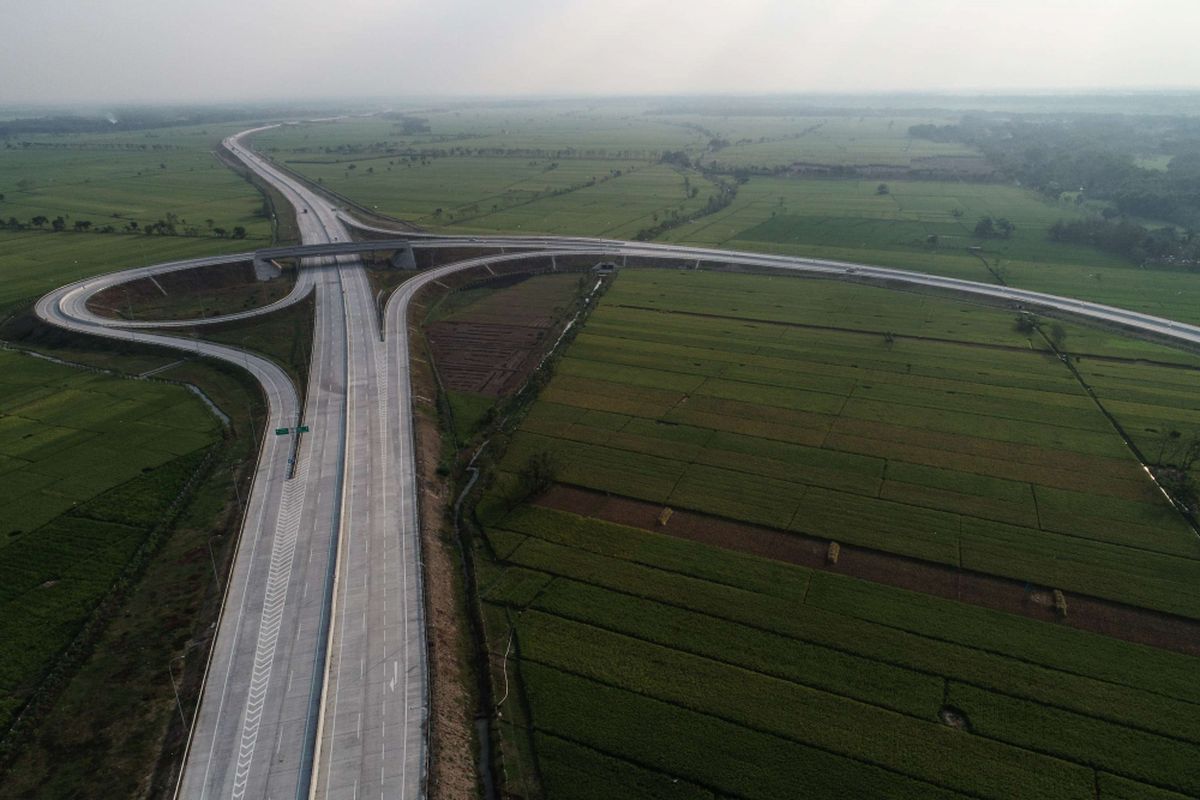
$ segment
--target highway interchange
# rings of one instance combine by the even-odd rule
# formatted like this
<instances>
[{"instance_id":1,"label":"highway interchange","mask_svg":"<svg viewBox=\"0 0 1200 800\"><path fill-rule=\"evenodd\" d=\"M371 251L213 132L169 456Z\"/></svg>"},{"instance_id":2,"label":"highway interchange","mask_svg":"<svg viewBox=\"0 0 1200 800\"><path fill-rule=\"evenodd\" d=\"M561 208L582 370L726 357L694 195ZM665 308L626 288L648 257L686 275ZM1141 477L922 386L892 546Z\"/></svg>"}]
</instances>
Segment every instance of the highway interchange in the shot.
<instances>
[{"instance_id":1,"label":"highway interchange","mask_svg":"<svg viewBox=\"0 0 1200 800\"><path fill-rule=\"evenodd\" d=\"M103 289L148 275L247 260L255 254L190 260L112 273L65 286L40 299L36 313L48 322L77 331L183 349L244 367L261 383L269 408L264 437L176 794L179 798L416 798L424 795L428 755L429 703L409 361L408 303L423 286L453 272L516 258L533 251L546 255L589 254L600 260L665 258L699 267L767 268L820 276L934 288L1081 316L1199 345L1200 328L1108 306L1017 289L859 264L581 237L451 237L373 229L349 219L302 181L278 168L244 144L259 128L226 139L225 147L292 203L305 247L268 250L264 255L304 257L295 287L288 296L266 307L223 317L171 322L131 322L97 316L87 308L88 299ZM311 294L316 298L312 358L304 402L285 372L269 360L239 348L170 335L169 329L271 313ZM358 252L405 248L494 248L497 252L419 272L391 294L380 320ZM352 243L347 225L396 235L396 241ZM304 424L310 432L274 437L270 431Z\"/></svg>"}]
</instances>

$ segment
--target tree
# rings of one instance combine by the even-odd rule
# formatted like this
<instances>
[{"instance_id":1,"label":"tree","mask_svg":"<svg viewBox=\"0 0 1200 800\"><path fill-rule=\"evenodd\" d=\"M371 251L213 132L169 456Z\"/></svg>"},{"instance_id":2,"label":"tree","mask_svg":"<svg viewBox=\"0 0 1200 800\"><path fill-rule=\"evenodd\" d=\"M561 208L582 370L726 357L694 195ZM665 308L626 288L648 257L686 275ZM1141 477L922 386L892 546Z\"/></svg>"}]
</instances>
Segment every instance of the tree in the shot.
<instances>
[{"instance_id":1,"label":"tree","mask_svg":"<svg viewBox=\"0 0 1200 800\"><path fill-rule=\"evenodd\" d=\"M49 220L46 216L42 215L37 215L31 218L30 222L34 227L42 228Z\"/></svg>"},{"instance_id":2,"label":"tree","mask_svg":"<svg viewBox=\"0 0 1200 800\"><path fill-rule=\"evenodd\" d=\"M219 238L225 238L227 234L227 230L223 227L213 227L213 233Z\"/></svg>"},{"instance_id":3,"label":"tree","mask_svg":"<svg viewBox=\"0 0 1200 800\"><path fill-rule=\"evenodd\" d=\"M74 223L74 230L78 232L83 232L88 230L92 225L91 221L85 220L76 220Z\"/></svg>"},{"instance_id":4,"label":"tree","mask_svg":"<svg viewBox=\"0 0 1200 800\"><path fill-rule=\"evenodd\" d=\"M660 156L660 162L670 164L683 168L687 168L691 166L691 160L687 153L681 150L675 151L666 151Z\"/></svg>"},{"instance_id":5,"label":"tree","mask_svg":"<svg viewBox=\"0 0 1200 800\"><path fill-rule=\"evenodd\" d=\"M1182 435L1180 431L1173 429L1169 429L1164 431L1160 441L1160 447L1156 463L1160 465L1164 463L1164 457L1167 456L1167 448L1170 444L1172 456L1176 447L1176 443L1181 439Z\"/></svg>"},{"instance_id":6,"label":"tree","mask_svg":"<svg viewBox=\"0 0 1200 800\"><path fill-rule=\"evenodd\" d=\"M66 226L66 222L64 218L60 215L52 220L51 223L53 230L57 232L60 232L64 230Z\"/></svg>"},{"instance_id":7,"label":"tree","mask_svg":"<svg viewBox=\"0 0 1200 800\"><path fill-rule=\"evenodd\" d=\"M876 195L890 195L890 189L886 183L880 183L876 189Z\"/></svg>"},{"instance_id":8,"label":"tree","mask_svg":"<svg viewBox=\"0 0 1200 800\"><path fill-rule=\"evenodd\" d=\"M982 239L993 238L996 234L996 230L994 221L990 216L986 216L979 219L974 229L974 234L975 238Z\"/></svg>"},{"instance_id":9,"label":"tree","mask_svg":"<svg viewBox=\"0 0 1200 800\"><path fill-rule=\"evenodd\" d=\"M234 226L232 233L232 239L244 239L246 235L246 229L242 226Z\"/></svg>"},{"instance_id":10,"label":"tree","mask_svg":"<svg viewBox=\"0 0 1200 800\"><path fill-rule=\"evenodd\" d=\"M1050 327L1049 337L1056 349L1060 349L1067 335L1066 329L1059 323L1055 322Z\"/></svg>"},{"instance_id":11,"label":"tree","mask_svg":"<svg viewBox=\"0 0 1200 800\"><path fill-rule=\"evenodd\" d=\"M540 495L549 489L557 479L558 466L552 454L546 451L540 451L531 455L518 472L518 484L519 502Z\"/></svg>"},{"instance_id":12,"label":"tree","mask_svg":"<svg viewBox=\"0 0 1200 800\"><path fill-rule=\"evenodd\" d=\"M1153 475L1160 485L1181 508L1190 516L1194 516L1196 512L1198 493L1192 470L1200 456L1200 434L1194 434L1185 442L1180 431L1174 429L1164 432L1160 447L1157 463L1153 465Z\"/></svg>"},{"instance_id":13,"label":"tree","mask_svg":"<svg viewBox=\"0 0 1200 800\"><path fill-rule=\"evenodd\" d=\"M995 225L996 231L1000 238L1008 239L1016 229L1016 226L1011 222L1005 218L1000 218L996 220Z\"/></svg>"},{"instance_id":14,"label":"tree","mask_svg":"<svg viewBox=\"0 0 1200 800\"><path fill-rule=\"evenodd\" d=\"M1021 312L1017 317L1013 327L1017 332L1028 335L1032 333L1036 330L1037 320L1033 315L1027 312Z\"/></svg>"}]
</instances>

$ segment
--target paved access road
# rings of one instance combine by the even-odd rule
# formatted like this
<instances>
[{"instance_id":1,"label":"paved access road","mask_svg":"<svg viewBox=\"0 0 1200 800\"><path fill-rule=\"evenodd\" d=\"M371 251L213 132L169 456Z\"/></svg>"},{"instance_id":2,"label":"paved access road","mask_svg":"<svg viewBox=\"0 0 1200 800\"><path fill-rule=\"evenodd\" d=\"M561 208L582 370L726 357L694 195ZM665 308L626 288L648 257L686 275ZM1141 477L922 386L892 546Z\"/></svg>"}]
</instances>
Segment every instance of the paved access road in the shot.
<instances>
[{"instance_id":1,"label":"paved access road","mask_svg":"<svg viewBox=\"0 0 1200 800\"><path fill-rule=\"evenodd\" d=\"M48 294L36 310L44 320L78 331L178 348L242 365L261 383L269 405L268 423L196 715L177 795L184 798L418 798L424 793L428 709L407 326L408 301L424 285L457 270L517 258L532 250L548 255L589 253L606 260L660 257L711 265L766 267L846 279L913 284L1055 309L1200 345L1200 328L1112 307L1028 291L859 264L581 237L450 237L400 233L415 247L495 248L501 252L424 271L393 292L380 321L361 263L343 247L349 238L342 220L329 202L246 147L242 140L262 128L230 137L224 145L293 203L307 249L295 290L273 305L216 319L144 323L100 318L86 309L87 299L104 288L148 275L250 258L253 254L193 260L124 271L77 282ZM314 291L316 307L311 366L304 402L278 365L239 348L177 337L153 330L256 316L295 302ZM312 432L299 436L272 436L272 429L307 424Z\"/></svg>"}]
</instances>

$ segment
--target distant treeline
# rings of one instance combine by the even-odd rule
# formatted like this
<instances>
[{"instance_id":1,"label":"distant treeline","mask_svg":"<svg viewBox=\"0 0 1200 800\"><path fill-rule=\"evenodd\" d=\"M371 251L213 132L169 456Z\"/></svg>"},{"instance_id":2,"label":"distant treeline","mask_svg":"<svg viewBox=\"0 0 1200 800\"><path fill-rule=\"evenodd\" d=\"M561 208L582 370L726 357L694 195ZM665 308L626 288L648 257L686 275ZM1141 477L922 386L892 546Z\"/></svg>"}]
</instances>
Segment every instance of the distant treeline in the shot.
<instances>
[{"instance_id":1,"label":"distant treeline","mask_svg":"<svg viewBox=\"0 0 1200 800\"><path fill-rule=\"evenodd\" d=\"M426 133L430 132L429 120L421 117L411 116L398 112L387 112L380 115L381 118L395 121L398 128L406 135L412 135Z\"/></svg>"},{"instance_id":2,"label":"distant treeline","mask_svg":"<svg viewBox=\"0 0 1200 800\"><path fill-rule=\"evenodd\" d=\"M278 107L265 108L245 107L165 107L150 108L115 109L110 112L87 114L65 114L0 121L0 139L33 134L81 134L137 131L177 126L244 121L291 116L301 116L331 113L328 109L317 111L311 109Z\"/></svg>"},{"instance_id":3,"label":"distant treeline","mask_svg":"<svg viewBox=\"0 0 1200 800\"><path fill-rule=\"evenodd\" d=\"M402 145L396 142L378 142L367 144L288 148L289 153L303 154L310 153L327 154L336 157L329 159L304 159L290 158L289 163L337 163L354 160L387 159L393 158L414 160L459 157L484 157L569 160L574 159L589 159L593 160L620 159L648 161L658 156L659 151L600 148L536 148L495 146L483 147L468 147L460 146L442 147ZM444 141L480 138L473 135L445 137ZM271 148L271 152L280 152L279 148Z\"/></svg>"},{"instance_id":4,"label":"distant treeline","mask_svg":"<svg viewBox=\"0 0 1200 800\"><path fill-rule=\"evenodd\" d=\"M132 219L120 227L110 223L98 225L87 219L75 219L70 229L75 232L108 234L117 233L191 237L206 236L221 238L244 239L247 235L246 229L239 225L229 229L215 225L213 220L206 220L207 228L191 224L168 211L166 218L144 224ZM47 230L57 233L68 231L68 220L63 214L52 218L42 215L38 215L25 222L11 216L6 220L0 216L0 229L16 232L28 230Z\"/></svg>"},{"instance_id":5,"label":"distant treeline","mask_svg":"<svg viewBox=\"0 0 1200 800\"><path fill-rule=\"evenodd\" d=\"M961 142L975 146L1003 173L1055 199L1067 192L1080 192L1076 200L1092 199L1107 202L1120 214L1168 221L1188 229L1200 229L1200 119L1189 117L1132 117L1112 115L1028 116L977 115L964 117L958 125L916 125L909 128L910 136L941 142ZM1137 164L1138 155L1163 154L1171 157L1166 170L1145 169Z\"/></svg>"},{"instance_id":6,"label":"distant treeline","mask_svg":"<svg viewBox=\"0 0 1200 800\"><path fill-rule=\"evenodd\" d=\"M1059 220L1048 230L1052 241L1086 244L1121 255L1139 263L1152 262L1185 266L1193 266L1200 263L1200 236L1190 232L1182 233L1172 226L1153 229L1124 220L1108 220L1097 218L1077 220Z\"/></svg>"}]
</instances>

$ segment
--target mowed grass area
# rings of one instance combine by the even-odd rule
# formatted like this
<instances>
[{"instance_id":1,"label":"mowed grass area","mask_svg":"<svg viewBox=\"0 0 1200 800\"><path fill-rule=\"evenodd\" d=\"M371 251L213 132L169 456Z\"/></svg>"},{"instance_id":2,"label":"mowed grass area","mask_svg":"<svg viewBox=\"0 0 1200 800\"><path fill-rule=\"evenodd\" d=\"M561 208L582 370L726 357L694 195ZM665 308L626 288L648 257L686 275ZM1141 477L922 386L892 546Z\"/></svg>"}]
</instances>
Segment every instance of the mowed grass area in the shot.
<instances>
[{"instance_id":1,"label":"mowed grass area","mask_svg":"<svg viewBox=\"0 0 1200 800\"><path fill-rule=\"evenodd\" d=\"M478 509L494 559L479 565L479 582L497 688L517 679L527 704L508 702L500 723L506 773L516 793L536 791L524 766L535 752L546 797L789 797L1166 798L1200 795L1197 671L1200 659L835 574L793 566L505 499L512 477L536 453L553 453L562 482L1199 618L1194 588L1200 575L1200 542L1158 495L1127 448L1066 366L1013 327L1014 314L952 300L814 280L626 268L591 317L508 446L495 484ZM1118 397L1121 384L1098 381L1101 397L1125 417L1135 399L1142 418L1186 419L1174 399L1200 375L1194 356L1069 325L1064 343L1084 354L1079 368L1117 377L1137 358L1175 365L1137 364L1144 394Z\"/></svg>"},{"instance_id":2,"label":"mowed grass area","mask_svg":"<svg viewBox=\"0 0 1200 800\"><path fill-rule=\"evenodd\" d=\"M0 728L6 729L12 716L122 572L198 464L205 449L219 439L220 424L199 399L181 387L162 383L128 380L76 369L11 352L0 351L0 479L5 489L0 504L0 640L6 644L0 653Z\"/></svg>"}]
</instances>

